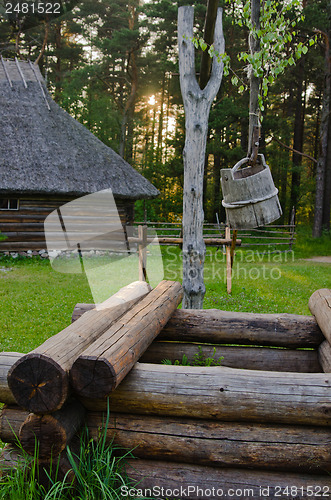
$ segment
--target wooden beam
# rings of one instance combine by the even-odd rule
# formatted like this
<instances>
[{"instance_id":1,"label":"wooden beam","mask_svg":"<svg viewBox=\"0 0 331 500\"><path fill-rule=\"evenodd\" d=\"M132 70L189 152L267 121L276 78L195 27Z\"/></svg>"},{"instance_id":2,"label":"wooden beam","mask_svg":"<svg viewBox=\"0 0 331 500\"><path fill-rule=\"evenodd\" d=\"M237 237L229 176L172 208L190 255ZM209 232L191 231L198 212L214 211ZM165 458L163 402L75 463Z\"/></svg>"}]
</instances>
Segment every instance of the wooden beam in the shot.
<instances>
[{"instance_id":1,"label":"wooden beam","mask_svg":"<svg viewBox=\"0 0 331 500\"><path fill-rule=\"evenodd\" d=\"M110 410L117 412L150 415L163 415L227 421L237 421L284 424L331 426L331 378L322 373L297 373L244 370L219 366L210 367L172 366L137 363L109 399ZM107 410L107 399L82 398L82 403L90 410Z\"/></svg>"},{"instance_id":2,"label":"wooden beam","mask_svg":"<svg viewBox=\"0 0 331 500\"><path fill-rule=\"evenodd\" d=\"M311 296L309 300L309 308L311 312L315 317L318 324L328 342L331 343L331 289L325 289L316 290Z\"/></svg>"},{"instance_id":3,"label":"wooden beam","mask_svg":"<svg viewBox=\"0 0 331 500\"><path fill-rule=\"evenodd\" d=\"M16 401L8 385L7 379L8 373L11 368L24 354L15 352L1 352L0 355L0 401L10 405L11 404L16 404Z\"/></svg>"},{"instance_id":4,"label":"wooden beam","mask_svg":"<svg viewBox=\"0 0 331 500\"><path fill-rule=\"evenodd\" d=\"M31 413L24 421L20 427L18 436L23 449L28 453L33 456L36 448L36 443L38 446L39 459L43 460L57 457L66 447L74 436L80 429L84 422L85 414L85 409L81 403L74 399L70 399L60 410L49 415L38 415Z\"/></svg>"},{"instance_id":5,"label":"wooden beam","mask_svg":"<svg viewBox=\"0 0 331 500\"><path fill-rule=\"evenodd\" d=\"M321 373L322 369L318 357L318 351L305 349L300 350L294 349L272 348L264 347L218 346L202 344L180 342L154 341L139 360L143 363L161 363L164 359L168 359L172 361L181 360L184 354L187 356L189 362L193 361L199 346L205 358L212 357L215 361L222 357L221 365L234 368L239 368L253 370L307 373Z\"/></svg>"},{"instance_id":6,"label":"wooden beam","mask_svg":"<svg viewBox=\"0 0 331 500\"><path fill-rule=\"evenodd\" d=\"M323 370L323 372L327 373L331 373L331 346L327 340L325 340L320 346L318 350L319 357L319 361Z\"/></svg>"},{"instance_id":7,"label":"wooden beam","mask_svg":"<svg viewBox=\"0 0 331 500\"><path fill-rule=\"evenodd\" d=\"M159 335L157 340L219 344L260 345L266 345L278 347L298 348L307 348L318 347L324 339L323 335L314 318L310 316L287 314L265 314L223 311L217 309L201 310L187 310L177 309ZM94 304L76 304L73 313L73 321L86 311L94 307Z\"/></svg>"},{"instance_id":8,"label":"wooden beam","mask_svg":"<svg viewBox=\"0 0 331 500\"><path fill-rule=\"evenodd\" d=\"M90 436L96 441L105 431L106 441L125 449L134 449L134 455L139 458L205 465L217 467L243 467L254 469L293 471L303 471L312 473L331 472L330 432L328 428L305 426L290 426L243 423L156 416L128 415L120 413L110 413L106 429L104 430L107 414L100 412L87 412L87 424Z\"/></svg>"},{"instance_id":9,"label":"wooden beam","mask_svg":"<svg viewBox=\"0 0 331 500\"><path fill-rule=\"evenodd\" d=\"M166 326L159 335L158 340L190 341L203 343L207 342L217 344L266 345L282 347L318 347L324 338L314 318L310 316L306 316L287 314L265 314L223 311L216 309L208 310L176 310Z\"/></svg>"},{"instance_id":10,"label":"wooden beam","mask_svg":"<svg viewBox=\"0 0 331 500\"><path fill-rule=\"evenodd\" d=\"M298 500L309 500L315 492L328 495L331 488L331 480L329 474L314 475L298 473L257 471L238 468L219 468L162 461L146 460L134 460L130 459L126 467L127 474L135 484L142 496L150 496L150 492L154 492L155 496L165 498L172 491L175 498L184 498L183 494L191 500L211 500L213 493L215 498L233 498L245 500L263 498L276 500L278 498L294 498ZM286 492L294 492L288 496Z\"/></svg>"}]
</instances>

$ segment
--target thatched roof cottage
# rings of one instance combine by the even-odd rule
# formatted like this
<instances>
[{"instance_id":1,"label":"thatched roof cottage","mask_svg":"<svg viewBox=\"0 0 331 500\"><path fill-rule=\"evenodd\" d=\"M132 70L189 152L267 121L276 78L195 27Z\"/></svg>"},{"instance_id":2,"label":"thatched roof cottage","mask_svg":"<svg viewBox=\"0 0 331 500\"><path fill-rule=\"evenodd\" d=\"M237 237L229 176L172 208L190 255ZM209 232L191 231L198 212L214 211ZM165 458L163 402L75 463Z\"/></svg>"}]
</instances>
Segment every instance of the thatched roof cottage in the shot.
<instances>
[{"instance_id":1,"label":"thatched roof cottage","mask_svg":"<svg viewBox=\"0 0 331 500\"><path fill-rule=\"evenodd\" d=\"M0 231L9 237L4 241L0 241L0 251L9 250L38 250L45 247L44 228L44 220L50 212L67 202L84 195L111 188L123 223L129 223L133 221L134 200L156 197L159 193L154 186L110 148L103 143L53 101L47 90L43 79L37 66L28 61L6 60L1 58L0 65Z\"/></svg>"}]
</instances>

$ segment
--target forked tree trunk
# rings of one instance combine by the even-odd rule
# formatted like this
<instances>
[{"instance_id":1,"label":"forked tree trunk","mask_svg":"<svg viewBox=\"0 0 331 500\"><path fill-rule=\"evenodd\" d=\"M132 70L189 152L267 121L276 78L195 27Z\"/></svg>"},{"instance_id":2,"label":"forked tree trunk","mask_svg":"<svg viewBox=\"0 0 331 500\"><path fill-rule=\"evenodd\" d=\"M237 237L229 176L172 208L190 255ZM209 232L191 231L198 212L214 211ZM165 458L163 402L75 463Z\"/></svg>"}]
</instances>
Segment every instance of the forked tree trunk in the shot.
<instances>
[{"instance_id":1,"label":"forked tree trunk","mask_svg":"<svg viewBox=\"0 0 331 500\"><path fill-rule=\"evenodd\" d=\"M185 146L183 154L184 164L183 224L183 283L184 295L182 307L197 309L202 307L205 290L203 271L205 255L205 246L203 238L203 222L204 218L203 205L203 181L205 154L209 115L210 107L219 89L223 73L223 63L219 63L214 59L211 77L205 88L201 90L196 78L195 69L194 46L186 37L193 37L193 29L194 9L191 5L178 8L178 34L180 82L184 105L186 122L186 133ZM218 9L214 38L214 47L219 53L224 53L224 41L222 23L222 9Z\"/></svg>"}]
</instances>

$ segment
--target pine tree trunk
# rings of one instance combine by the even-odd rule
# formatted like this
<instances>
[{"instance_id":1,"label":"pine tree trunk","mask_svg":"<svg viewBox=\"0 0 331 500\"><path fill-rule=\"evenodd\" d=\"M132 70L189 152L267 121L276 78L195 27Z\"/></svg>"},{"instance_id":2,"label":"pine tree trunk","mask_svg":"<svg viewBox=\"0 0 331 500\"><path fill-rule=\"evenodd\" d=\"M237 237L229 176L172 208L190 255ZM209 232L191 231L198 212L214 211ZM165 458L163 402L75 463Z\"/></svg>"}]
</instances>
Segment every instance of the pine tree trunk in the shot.
<instances>
[{"instance_id":1,"label":"pine tree trunk","mask_svg":"<svg viewBox=\"0 0 331 500\"><path fill-rule=\"evenodd\" d=\"M208 126L208 119L211 104L219 89L223 72L223 64L214 59L211 77L205 88L201 90L196 79L195 71L194 48L192 42L183 37L193 37L193 30L194 8L190 6L179 7L178 14L179 67L181 90L184 102L186 134L185 145L183 153L184 165L183 223L183 285L184 291L183 308L201 309L205 292L203 272L205 253L205 244L203 238L203 182L205 155ZM215 50L224 54L224 41L222 25L222 10L218 9L214 39Z\"/></svg>"},{"instance_id":2,"label":"pine tree trunk","mask_svg":"<svg viewBox=\"0 0 331 500\"><path fill-rule=\"evenodd\" d=\"M221 156L219 153L215 153L214 155L213 174L213 212L212 210L213 217L213 222L217 222L216 214L219 214L220 208L220 176L221 160Z\"/></svg>"},{"instance_id":3,"label":"pine tree trunk","mask_svg":"<svg viewBox=\"0 0 331 500\"><path fill-rule=\"evenodd\" d=\"M61 69L61 53L60 53L62 45L62 23L60 22L55 25L55 50L56 54L55 71L55 90L54 101L59 102L60 97L62 88L61 84L62 82Z\"/></svg>"},{"instance_id":4,"label":"pine tree trunk","mask_svg":"<svg viewBox=\"0 0 331 500\"><path fill-rule=\"evenodd\" d=\"M305 106L305 102L302 95L304 87L303 83L304 77L304 64L301 59L297 68L297 92L295 108L294 134L293 145L293 149L302 152L303 146L304 123ZM296 153L293 153L292 162L293 162L291 182L290 209L289 216L291 219L291 208L294 207L297 209L299 198L299 194L301 175L302 156Z\"/></svg>"},{"instance_id":5,"label":"pine tree trunk","mask_svg":"<svg viewBox=\"0 0 331 500\"><path fill-rule=\"evenodd\" d=\"M330 232L330 222L331 200L331 117L329 113L328 139L328 151L326 164L324 190L324 197L323 212L322 223L323 229Z\"/></svg>"},{"instance_id":6,"label":"pine tree trunk","mask_svg":"<svg viewBox=\"0 0 331 500\"><path fill-rule=\"evenodd\" d=\"M329 37L325 32L324 37L326 46L325 51L325 77L321 116L320 133L320 148L316 172L315 210L314 214L313 237L320 237L322 234L323 216L325 216L324 212L325 202L324 198L326 185L326 175L328 155L330 156L328 145L328 139L330 139L331 134L329 130L329 124L331 84L331 77L330 73L331 69L329 54L330 55ZM329 219L330 217L330 208L329 210Z\"/></svg>"}]
</instances>

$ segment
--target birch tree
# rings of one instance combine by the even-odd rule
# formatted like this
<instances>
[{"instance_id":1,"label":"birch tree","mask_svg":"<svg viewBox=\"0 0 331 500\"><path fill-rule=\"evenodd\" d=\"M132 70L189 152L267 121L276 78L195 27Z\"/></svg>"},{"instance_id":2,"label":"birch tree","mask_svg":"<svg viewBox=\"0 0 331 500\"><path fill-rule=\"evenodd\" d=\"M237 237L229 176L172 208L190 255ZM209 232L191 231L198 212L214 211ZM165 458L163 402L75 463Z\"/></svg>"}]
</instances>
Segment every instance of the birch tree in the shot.
<instances>
[{"instance_id":1,"label":"birch tree","mask_svg":"<svg viewBox=\"0 0 331 500\"><path fill-rule=\"evenodd\" d=\"M178 14L178 38L180 83L185 113L185 126L186 136L183 154L184 168L183 217L183 287L184 291L183 308L202 308L205 289L203 274L205 255L205 244L203 238L203 223L204 219L203 204L203 178L209 113L211 105L219 89L223 73L223 63L214 58L210 79L202 91L196 78L195 63L195 51L194 46L190 40L193 36L194 7L190 6L179 7ZM214 42L213 46L218 53L224 53L224 40L222 22L222 9L218 9L214 35Z\"/></svg>"}]
</instances>

